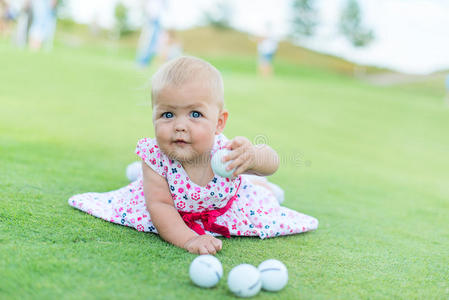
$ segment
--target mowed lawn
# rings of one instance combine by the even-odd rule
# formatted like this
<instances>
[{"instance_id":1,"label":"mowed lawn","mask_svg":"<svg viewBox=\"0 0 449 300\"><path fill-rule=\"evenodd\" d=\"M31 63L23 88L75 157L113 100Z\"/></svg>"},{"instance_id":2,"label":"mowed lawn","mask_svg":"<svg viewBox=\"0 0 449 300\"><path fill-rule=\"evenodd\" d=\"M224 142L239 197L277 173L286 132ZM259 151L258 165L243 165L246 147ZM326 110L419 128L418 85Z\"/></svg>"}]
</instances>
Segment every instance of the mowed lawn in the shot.
<instances>
[{"instance_id":1,"label":"mowed lawn","mask_svg":"<svg viewBox=\"0 0 449 300\"><path fill-rule=\"evenodd\" d=\"M68 197L77 193L115 190L127 184L124 171L127 164L136 160L134 149L138 139L153 135L148 80L153 70L138 70L133 64L131 55L93 47L73 49L57 47L53 54L20 52L1 42L0 56L0 299L15 299L225 299L232 296L227 287L227 275L233 266L243 263L256 264L273 257L284 262L289 269L289 284L279 293L260 292L257 299L351 299L358 298L447 299L449 295L449 110L442 106L442 94L398 87L380 88L324 71L277 62L277 76L269 81L254 75L255 61L249 57L208 57L224 73L226 102L230 115L225 133L229 138L240 134L256 141L266 141L278 151L282 162L279 170L271 179L286 190L285 206L316 217L321 222L317 231L299 235L262 240L255 238L239 238L223 239L223 249L217 256L224 266L224 277L216 288L200 289L189 281L188 268L195 255L170 245L156 236L106 222L71 208L67 203Z\"/></svg>"}]
</instances>

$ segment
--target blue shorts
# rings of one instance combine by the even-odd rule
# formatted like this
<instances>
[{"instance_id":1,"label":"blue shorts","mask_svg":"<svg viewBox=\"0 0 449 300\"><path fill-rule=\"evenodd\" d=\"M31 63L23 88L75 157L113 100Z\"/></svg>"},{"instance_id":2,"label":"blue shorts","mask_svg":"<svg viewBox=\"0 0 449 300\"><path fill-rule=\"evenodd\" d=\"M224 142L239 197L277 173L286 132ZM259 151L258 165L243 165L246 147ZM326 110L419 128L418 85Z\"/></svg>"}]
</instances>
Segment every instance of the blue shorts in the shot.
<instances>
[{"instance_id":1,"label":"blue shorts","mask_svg":"<svg viewBox=\"0 0 449 300\"><path fill-rule=\"evenodd\" d=\"M261 53L259 56L259 61L262 62L271 63L273 59L274 55L274 53Z\"/></svg>"}]
</instances>

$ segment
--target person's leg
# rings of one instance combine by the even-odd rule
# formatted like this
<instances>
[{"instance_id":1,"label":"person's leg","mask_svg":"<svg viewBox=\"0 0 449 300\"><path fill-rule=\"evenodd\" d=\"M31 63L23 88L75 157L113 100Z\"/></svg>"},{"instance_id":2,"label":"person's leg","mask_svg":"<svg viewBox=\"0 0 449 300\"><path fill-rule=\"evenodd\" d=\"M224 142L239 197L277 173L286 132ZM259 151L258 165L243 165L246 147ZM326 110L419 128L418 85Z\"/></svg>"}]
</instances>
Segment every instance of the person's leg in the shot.
<instances>
[{"instance_id":1,"label":"person's leg","mask_svg":"<svg viewBox=\"0 0 449 300\"><path fill-rule=\"evenodd\" d=\"M35 36L30 36L29 45L31 50L36 51L40 49L42 45L41 40Z\"/></svg>"},{"instance_id":2,"label":"person's leg","mask_svg":"<svg viewBox=\"0 0 449 300\"><path fill-rule=\"evenodd\" d=\"M16 33L16 38L15 42L18 47L22 49L26 47L27 39L28 15L22 13L19 17L17 22Z\"/></svg>"},{"instance_id":3,"label":"person's leg","mask_svg":"<svg viewBox=\"0 0 449 300\"><path fill-rule=\"evenodd\" d=\"M149 47L148 51L147 62L145 62L149 65L155 56L157 52L159 42L159 38L161 34L161 26L159 20L158 20L154 22L154 28L153 33L151 38Z\"/></svg>"},{"instance_id":4,"label":"person's leg","mask_svg":"<svg viewBox=\"0 0 449 300\"><path fill-rule=\"evenodd\" d=\"M46 34L44 43L45 45L45 50L47 51L51 51L53 48L54 36L56 28L56 24L57 20L55 15L50 15L48 18L47 23Z\"/></svg>"},{"instance_id":5,"label":"person's leg","mask_svg":"<svg viewBox=\"0 0 449 300\"><path fill-rule=\"evenodd\" d=\"M265 72L264 72L265 77L269 77L272 76L273 71L271 63L267 63L265 67Z\"/></svg>"},{"instance_id":6,"label":"person's leg","mask_svg":"<svg viewBox=\"0 0 449 300\"><path fill-rule=\"evenodd\" d=\"M272 62L273 54L269 53L262 53L259 58L259 73L264 77L269 77L272 75L273 71L272 66Z\"/></svg>"},{"instance_id":7,"label":"person's leg","mask_svg":"<svg viewBox=\"0 0 449 300\"><path fill-rule=\"evenodd\" d=\"M274 53L267 53L266 56L266 76L269 77L273 75L273 67L272 65Z\"/></svg>"},{"instance_id":8,"label":"person's leg","mask_svg":"<svg viewBox=\"0 0 449 300\"><path fill-rule=\"evenodd\" d=\"M141 66L145 66L146 65L149 48L151 38L153 34L154 29L153 24L151 20L147 20L143 26L141 32L138 43L137 52L136 62Z\"/></svg>"},{"instance_id":9,"label":"person's leg","mask_svg":"<svg viewBox=\"0 0 449 300\"><path fill-rule=\"evenodd\" d=\"M159 20L153 20L155 21L150 21L149 25L143 29L141 36L141 40L139 40L139 47L137 61L140 66L145 66L150 64L156 53L158 43L160 34L161 28Z\"/></svg>"},{"instance_id":10,"label":"person's leg","mask_svg":"<svg viewBox=\"0 0 449 300\"><path fill-rule=\"evenodd\" d=\"M267 72L267 65L266 58L264 53L259 53L258 62L258 71L261 76L265 77Z\"/></svg>"},{"instance_id":11,"label":"person's leg","mask_svg":"<svg viewBox=\"0 0 449 300\"><path fill-rule=\"evenodd\" d=\"M260 75L262 75L264 77L269 77L272 73L272 69L270 63L269 63L265 61L261 61L259 67Z\"/></svg>"},{"instance_id":12,"label":"person's leg","mask_svg":"<svg viewBox=\"0 0 449 300\"><path fill-rule=\"evenodd\" d=\"M37 15L33 20L33 24L31 26L30 30L29 45L31 50L36 51L41 49L45 34L46 29L46 25L45 21L41 15Z\"/></svg>"}]
</instances>

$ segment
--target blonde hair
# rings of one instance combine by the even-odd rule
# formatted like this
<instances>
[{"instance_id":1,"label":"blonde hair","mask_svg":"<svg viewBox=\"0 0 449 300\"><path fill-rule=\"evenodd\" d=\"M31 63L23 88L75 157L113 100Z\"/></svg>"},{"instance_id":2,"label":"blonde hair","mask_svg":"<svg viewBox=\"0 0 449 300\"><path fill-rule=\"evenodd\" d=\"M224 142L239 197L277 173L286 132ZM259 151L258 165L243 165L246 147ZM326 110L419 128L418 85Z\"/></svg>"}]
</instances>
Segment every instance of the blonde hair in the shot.
<instances>
[{"instance_id":1,"label":"blonde hair","mask_svg":"<svg viewBox=\"0 0 449 300\"><path fill-rule=\"evenodd\" d=\"M222 77L219 71L211 64L199 58L188 56L182 56L171 60L160 67L158 71L154 74L151 80L151 88L152 104L154 103L154 99L157 99L158 93L168 85L178 87L188 82L195 80L200 80L204 83L205 87L210 89L212 95L219 103L221 108L223 107L224 99L224 90Z\"/></svg>"}]
</instances>

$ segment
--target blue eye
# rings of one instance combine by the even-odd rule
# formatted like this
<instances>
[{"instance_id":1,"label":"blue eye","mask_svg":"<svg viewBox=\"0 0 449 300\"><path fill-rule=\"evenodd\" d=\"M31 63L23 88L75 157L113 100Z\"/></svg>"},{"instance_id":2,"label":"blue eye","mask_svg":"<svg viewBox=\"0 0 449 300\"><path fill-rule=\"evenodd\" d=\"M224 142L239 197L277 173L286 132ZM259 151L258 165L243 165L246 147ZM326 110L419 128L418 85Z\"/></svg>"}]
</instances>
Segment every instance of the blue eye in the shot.
<instances>
[{"instance_id":1,"label":"blue eye","mask_svg":"<svg viewBox=\"0 0 449 300\"><path fill-rule=\"evenodd\" d=\"M169 112L166 112L162 114L162 117L167 118L173 118L174 114L173 116L173 113Z\"/></svg>"},{"instance_id":2,"label":"blue eye","mask_svg":"<svg viewBox=\"0 0 449 300\"><path fill-rule=\"evenodd\" d=\"M200 118L202 115L200 112L196 111L192 111L190 115L192 116L190 117L196 118Z\"/></svg>"}]
</instances>

